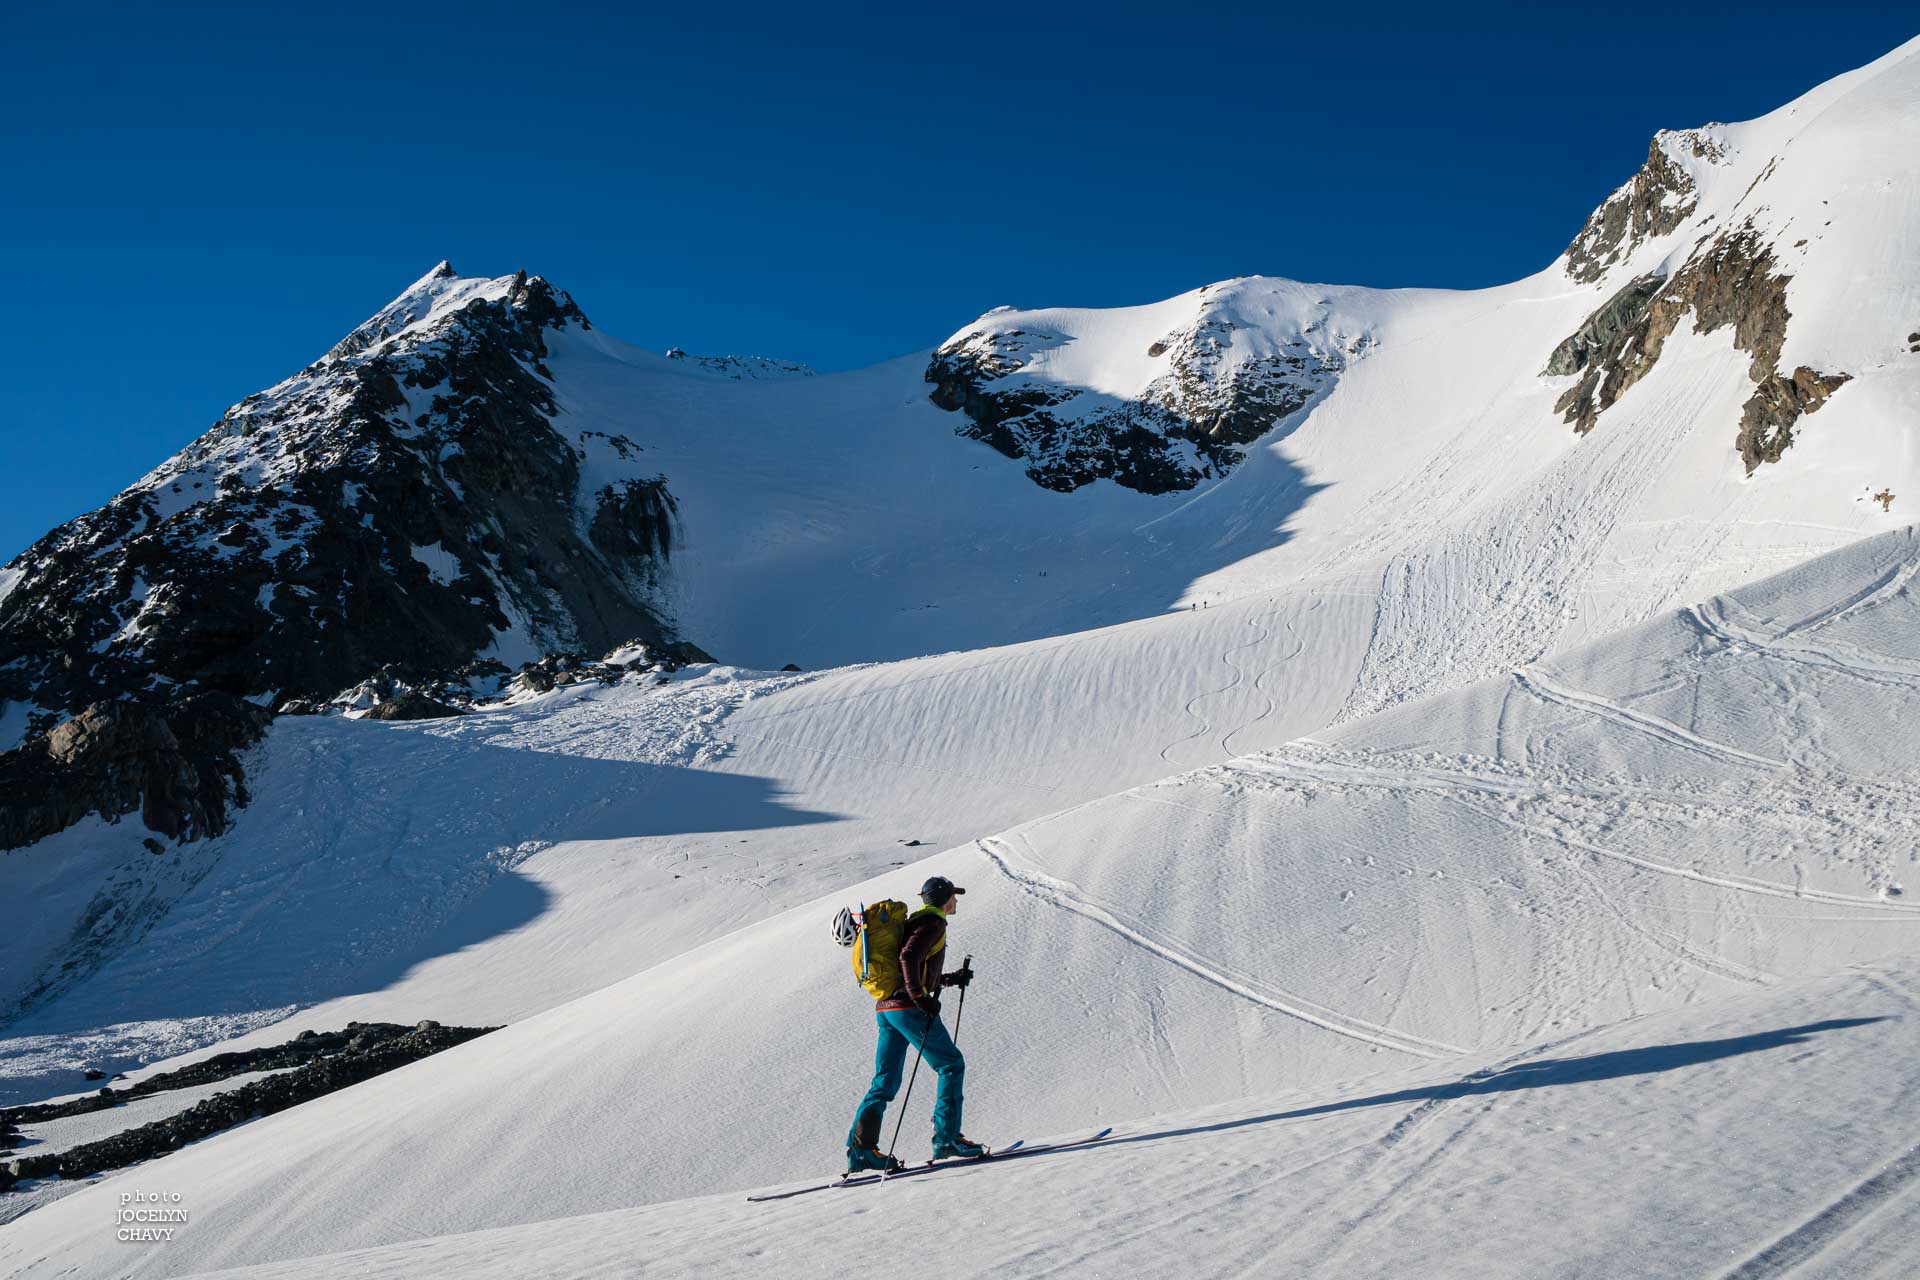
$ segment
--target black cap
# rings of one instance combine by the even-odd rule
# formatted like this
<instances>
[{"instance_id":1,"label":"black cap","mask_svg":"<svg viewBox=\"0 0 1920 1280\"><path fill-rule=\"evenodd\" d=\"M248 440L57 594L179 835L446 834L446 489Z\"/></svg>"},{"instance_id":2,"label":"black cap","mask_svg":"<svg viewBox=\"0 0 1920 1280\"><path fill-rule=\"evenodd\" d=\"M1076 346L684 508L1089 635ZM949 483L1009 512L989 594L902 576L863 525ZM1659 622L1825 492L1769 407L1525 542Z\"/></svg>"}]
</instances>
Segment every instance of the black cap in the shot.
<instances>
[{"instance_id":1,"label":"black cap","mask_svg":"<svg viewBox=\"0 0 1920 1280\"><path fill-rule=\"evenodd\" d=\"M955 895L964 894L966 890L955 885L944 876L933 876L924 883L920 892L923 902L929 905L938 906L948 901Z\"/></svg>"}]
</instances>

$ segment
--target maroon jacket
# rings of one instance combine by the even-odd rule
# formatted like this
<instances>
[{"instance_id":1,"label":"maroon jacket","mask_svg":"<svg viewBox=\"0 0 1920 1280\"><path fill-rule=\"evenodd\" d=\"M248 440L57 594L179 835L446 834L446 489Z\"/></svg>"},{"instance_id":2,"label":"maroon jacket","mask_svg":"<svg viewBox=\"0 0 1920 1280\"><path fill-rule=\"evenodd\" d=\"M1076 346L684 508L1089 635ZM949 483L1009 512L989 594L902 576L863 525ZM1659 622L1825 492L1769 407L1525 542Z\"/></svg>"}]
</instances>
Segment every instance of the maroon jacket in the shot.
<instances>
[{"instance_id":1,"label":"maroon jacket","mask_svg":"<svg viewBox=\"0 0 1920 1280\"><path fill-rule=\"evenodd\" d=\"M915 1009L919 998L936 994L946 982L940 968L940 953L935 949L944 939L947 923L945 915L937 911L915 912L906 924L899 956L903 980L903 989L876 1003L879 1012Z\"/></svg>"}]
</instances>

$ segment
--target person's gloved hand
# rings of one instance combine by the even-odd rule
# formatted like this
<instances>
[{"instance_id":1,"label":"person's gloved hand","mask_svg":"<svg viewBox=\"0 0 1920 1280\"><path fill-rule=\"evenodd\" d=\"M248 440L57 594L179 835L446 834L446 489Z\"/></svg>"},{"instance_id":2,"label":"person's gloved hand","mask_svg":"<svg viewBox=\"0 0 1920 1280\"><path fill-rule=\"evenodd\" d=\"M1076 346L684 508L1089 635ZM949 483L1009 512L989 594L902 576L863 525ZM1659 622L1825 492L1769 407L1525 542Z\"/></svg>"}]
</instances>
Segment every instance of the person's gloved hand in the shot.
<instances>
[{"instance_id":1,"label":"person's gloved hand","mask_svg":"<svg viewBox=\"0 0 1920 1280\"><path fill-rule=\"evenodd\" d=\"M954 987L965 989L969 984L973 973L969 968L943 975L943 985L947 987Z\"/></svg>"},{"instance_id":2,"label":"person's gloved hand","mask_svg":"<svg viewBox=\"0 0 1920 1280\"><path fill-rule=\"evenodd\" d=\"M940 1002L937 996L927 995L917 998L916 1005L931 1018L937 1018L940 1014Z\"/></svg>"}]
</instances>

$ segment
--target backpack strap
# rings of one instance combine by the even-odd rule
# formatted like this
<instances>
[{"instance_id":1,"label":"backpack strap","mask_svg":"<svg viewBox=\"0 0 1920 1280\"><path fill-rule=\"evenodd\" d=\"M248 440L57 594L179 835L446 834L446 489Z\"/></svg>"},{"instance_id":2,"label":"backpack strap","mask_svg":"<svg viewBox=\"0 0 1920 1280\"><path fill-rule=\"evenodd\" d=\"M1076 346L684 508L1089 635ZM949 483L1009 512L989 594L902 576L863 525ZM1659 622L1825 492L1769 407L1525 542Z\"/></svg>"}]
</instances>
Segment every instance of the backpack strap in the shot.
<instances>
[{"instance_id":1,"label":"backpack strap","mask_svg":"<svg viewBox=\"0 0 1920 1280\"><path fill-rule=\"evenodd\" d=\"M859 941L861 962L860 969L862 982L869 976L870 969L865 922L865 904L863 903L860 909L861 928L859 930Z\"/></svg>"}]
</instances>

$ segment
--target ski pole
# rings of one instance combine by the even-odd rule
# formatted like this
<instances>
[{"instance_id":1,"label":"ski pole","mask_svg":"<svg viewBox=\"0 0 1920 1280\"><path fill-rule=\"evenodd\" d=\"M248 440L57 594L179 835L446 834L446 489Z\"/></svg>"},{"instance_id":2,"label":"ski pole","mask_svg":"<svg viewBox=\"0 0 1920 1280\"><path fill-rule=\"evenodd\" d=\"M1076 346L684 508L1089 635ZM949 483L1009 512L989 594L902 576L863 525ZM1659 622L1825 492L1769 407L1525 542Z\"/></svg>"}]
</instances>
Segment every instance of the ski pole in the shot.
<instances>
[{"instance_id":1,"label":"ski pole","mask_svg":"<svg viewBox=\"0 0 1920 1280\"><path fill-rule=\"evenodd\" d=\"M970 982L971 970L971 956L967 955L964 959L961 971L969 975L968 982L961 986L961 994L956 1013L956 1021L952 1034L952 1038L957 1048L959 1030L964 1011L964 1003Z\"/></svg>"}]
</instances>

